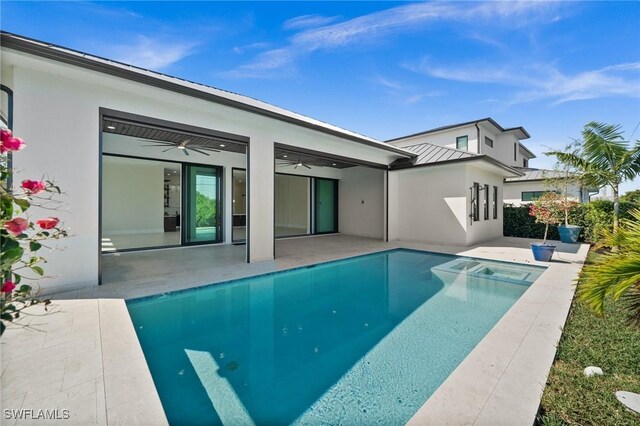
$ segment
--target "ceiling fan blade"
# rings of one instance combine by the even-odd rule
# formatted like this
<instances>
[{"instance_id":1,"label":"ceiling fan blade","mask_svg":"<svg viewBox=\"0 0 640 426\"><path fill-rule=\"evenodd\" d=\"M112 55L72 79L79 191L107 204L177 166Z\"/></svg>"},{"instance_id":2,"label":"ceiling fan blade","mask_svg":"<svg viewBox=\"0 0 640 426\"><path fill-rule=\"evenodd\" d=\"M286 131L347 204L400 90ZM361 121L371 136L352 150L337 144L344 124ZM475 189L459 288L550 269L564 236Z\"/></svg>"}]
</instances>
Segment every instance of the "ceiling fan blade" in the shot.
<instances>
[{"instance_id":1,"label":"ceiling fan blade","mask_svg":"<svg viewBox=\"0 0 640 426\"><path fill-rule=\"evenodd\" d=\"M150 139L138 138L139 141L143 141L148 142L165 145L176 145L176 144L172 142L162 141Z\"/></svg>"},{"instance_id":2,"label":"ceiling fan blade","mask_svg":"<svg viewBox=\"0 0 640 426\"><path fill-rule=\"evenodd\" d=\"M208 156L211 155L199 149L193 148L188 148L191 150L204 155Z\"/></svg>"},{"instance_id":3,"label":"ceiling fan blade","mask_svg":"<svg viewBox=\"0 0 640 426\"><path fill-rule=\"evenodd\" d=\"M307 165L302 164L302 166L308 168L306 169L311 169L311 167Z\"/></svg>"},{"instance_id":4,"label":"ceiling fan blade","mask_svg":"<svg viewBox=\"0 0 640 426\"><path fill-rule=\"evenodd\" d=\"M294 168L294 170L298 168L299 164L296 164Z\"/></svg>"},{"instance_id":5,"label":"ceiling fan blade","mask_svg":"<svg viewBox=\"0 0 640 426\"><path fill-rule=\"evenodd\" d=\"M175 148L175 146L173 147L171 147L167 149L162 151L162 152L166 152L170 150Z\"/></svg>"},{"instance_id":6,"label":"ceiling fan blade","mask_svg":"<svg viewBox=\"0 0 640 426\"><path fill-rule=\"evenodd\" d=\"M189 156L190 155L186 149L182 149L182 150L185 155L185 156Z\"/></svg>"}]
</instances>

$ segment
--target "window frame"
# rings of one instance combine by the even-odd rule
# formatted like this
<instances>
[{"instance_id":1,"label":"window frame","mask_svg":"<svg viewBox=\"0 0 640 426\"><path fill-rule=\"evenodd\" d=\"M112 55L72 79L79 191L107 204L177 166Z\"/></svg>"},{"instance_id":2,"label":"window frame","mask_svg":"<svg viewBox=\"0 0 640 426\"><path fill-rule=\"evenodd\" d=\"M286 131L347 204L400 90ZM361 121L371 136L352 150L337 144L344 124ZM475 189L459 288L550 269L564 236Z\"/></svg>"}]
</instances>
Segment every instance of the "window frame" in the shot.
<instances>
[{"instance_id":1,"label":"window frame","mask_svg":"<svg viewBox=\"0 0 640 426\"><path fill-rule=\"evenodd\" d=\"M456 139L456 149L464 151L469 151L469 142L468 135L465 135L461 136L457 136ZM460 141L461 139L465 139L466 147L467 148L463 149L459 147Z\"/></svg>"},{"instance_id":2,"label":"window frame","mask_svg":"<svg viewBox=\"0 0 640 426\"><path fill-rule=\"evenodd\" d=\"M473 222L476 222L480 220L480 213L479 215L480 208L479 199L480 185L477 181L473 183L472 192L472 196L474 197L472 205L472 218Z\"/></svg>"},{"instance_id":3,"label":"window frame","mask_svg":"<svg viewBox=\"0 0 640 426\"><path fill-rule=\"evenodd\" d=\"M493 185L493 219L498 219L498 186Z\"/></svg>"},{"instance_id":4,"label":"window frame","mask_svg":"<svg viewBox=\"0 0 640 426\"><path fill-rule=\"evenodd\" d=\"M546 193L550 192L551 191L546 191L542 190L544 191L522 191L521 194L521 201L526 202L533 202L533 201ZM533 195L531 195L531 198L527 199L525 199L525 194L534 194L538 194L537 196Z\"/></svg>"},{"instance_id":5,"label":"window frame","mask_svg":"<svg viewBox=\"0 0 640 426\"><path fill-rule=\"evenodd\" d=\"M490 137L485 136L484 141L485 145L490 146L488 147L494 148L494 143L493 139L489 138ZM489 142L491 143L488 143Z\"/></svg>"},{"instance_id":6,"label":"window frame","mask_svg":"<svg viewBox=\"0 0 640 426\"><path fill-rule=\"evenodd\" d=\"M484 211L484 220L489 220L489 186L488 184L484 184Z\"/></svg>"}]
</instances>

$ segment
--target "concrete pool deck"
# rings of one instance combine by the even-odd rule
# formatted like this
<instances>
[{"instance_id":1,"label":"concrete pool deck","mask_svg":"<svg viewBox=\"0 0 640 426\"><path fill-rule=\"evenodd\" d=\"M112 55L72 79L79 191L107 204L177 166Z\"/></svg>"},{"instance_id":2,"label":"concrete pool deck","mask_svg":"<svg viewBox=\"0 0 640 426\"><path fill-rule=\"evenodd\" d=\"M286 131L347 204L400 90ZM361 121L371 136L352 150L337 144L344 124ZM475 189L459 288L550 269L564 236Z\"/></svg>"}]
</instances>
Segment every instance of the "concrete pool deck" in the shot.
<instances>
[{"instance_id":1,"label":"concrete pool deck","mask_svg":"<svg viewBox=\"0 0 640 426\"><path fill-rule=\"evenodd\" d=\"M136 253L123 254L116 263L131 272L103 286L54 294L54 312L41 316L28 316L30 328L10 327L0 341L0 358L2 369L0 380L2 424L167 424L166 418L123 300L189 287L195 287L239 277L253 275L399 247L410 248L499 260L548 266L545 271L416 413L408 424L533 424L541 396L575 289L574 282L588 253L588 245L558 245L558 252L549 264L532 261L528 239L502 238L470 247L460 247L404 242L383 243L377 240L339 235L281 240L276 243L277 260L248 265L237 258L244 248L239 246L199 247L200 257L215 252L224 261L194 270L188 267L168 274L158 256L193 256L194 251L156 252L156 256ZM67 420L8 419L7 410L60 410L54 414L64 415L63 410L69 410Z\"/></svg>"}]
</instances>

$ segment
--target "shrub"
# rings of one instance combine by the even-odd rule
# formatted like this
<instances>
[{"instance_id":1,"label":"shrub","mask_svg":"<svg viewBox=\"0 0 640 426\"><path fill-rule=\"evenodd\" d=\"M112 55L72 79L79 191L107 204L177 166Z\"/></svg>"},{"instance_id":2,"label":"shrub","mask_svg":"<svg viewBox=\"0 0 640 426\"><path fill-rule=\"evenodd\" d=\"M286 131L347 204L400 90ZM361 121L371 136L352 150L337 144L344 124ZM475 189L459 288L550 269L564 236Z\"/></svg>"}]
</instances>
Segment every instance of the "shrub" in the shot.
<instances>
[{"instance_id":1,"label":"shrub","mask_svg":"<svg viewBox=\"0 0 640 426\"><path fill-rule=\"evenodd\" d=\"M580 241L595 242L602 238L604 229L613 229L613 202L606 200L596 200L589 203L581 204L572 209L569 215L569 223L583 227L580 236ZM504 207L503 236L537 239L543 239L545 224L535 224L535 217L529 216L529 206L515 206L506 203ZM620 202L620 219L631 219L630 213L633 204L626 202ZM559 240L559 235L556 227L549 227L548 240Z\"/></svg>"}]
</instances>

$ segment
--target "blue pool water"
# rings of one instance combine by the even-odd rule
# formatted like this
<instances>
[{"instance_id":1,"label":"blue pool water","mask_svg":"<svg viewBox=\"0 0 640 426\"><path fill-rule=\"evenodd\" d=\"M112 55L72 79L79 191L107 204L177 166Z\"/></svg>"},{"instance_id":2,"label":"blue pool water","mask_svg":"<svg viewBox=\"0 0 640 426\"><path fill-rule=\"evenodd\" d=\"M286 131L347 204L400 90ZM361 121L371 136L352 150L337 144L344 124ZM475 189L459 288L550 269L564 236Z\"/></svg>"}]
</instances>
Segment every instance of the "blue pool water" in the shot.
<instances>
[{"instance_id":1,"label":"blue pool water","mask_svg":"<svg viewBox=\"0 0 640 426\"><path fill-rule=\"evenodd\" d=\"M419 408L542 272L544 268L399 249L160 296L129 301L128 308L168 419L173 425L220 424L404 424Z\"/></svg>"}]
</instances>

